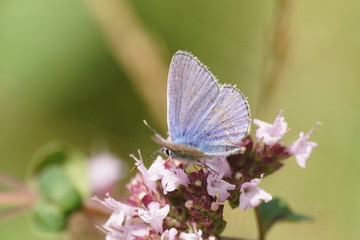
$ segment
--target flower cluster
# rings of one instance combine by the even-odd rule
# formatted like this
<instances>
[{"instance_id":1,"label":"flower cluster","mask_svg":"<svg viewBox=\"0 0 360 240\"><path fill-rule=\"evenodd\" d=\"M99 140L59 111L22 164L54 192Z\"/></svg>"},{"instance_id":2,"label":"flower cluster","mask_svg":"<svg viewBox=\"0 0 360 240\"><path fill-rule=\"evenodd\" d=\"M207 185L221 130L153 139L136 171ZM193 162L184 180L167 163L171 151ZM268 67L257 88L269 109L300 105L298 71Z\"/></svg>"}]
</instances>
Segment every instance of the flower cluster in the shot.
<instances>
[{"instance_id":1,"label":"flower cluster","mask_svg":"<svg viewBox=\"0 0 360 240\"><path fill-rule=\"evenodd\" d=\"M259 186L263 178L277 170L283 165L283 160L295 155L296 162L303 168L309 156L316 143L307 141L313 132L314 128L307 134L301 132L298 140L287 146L280 140L289 130L280 110L276 120L271 124L255 119L253 123L259 127L255 133L257 142L255 142L248 136L238 145L246 148L245 153L231 156L200 160L202 168L194 166L191 171L181 162L173 158L166 160L159 156L148 169L144 166L140 153L138 158L132 155L139 171L126 187L131 193L127 204L116 201L108 195L103 201L98 198L94 198L114 211L102 228L107 234L107 240L133 239L137 240L148 239L167 239L171 240L184 239L216 239L224 229L226 223L223 217L223 204L227 199L232 207L238 207L244 210L256 207L263 201L268 202L273 197Z\"/></svg>"}]
</instances>

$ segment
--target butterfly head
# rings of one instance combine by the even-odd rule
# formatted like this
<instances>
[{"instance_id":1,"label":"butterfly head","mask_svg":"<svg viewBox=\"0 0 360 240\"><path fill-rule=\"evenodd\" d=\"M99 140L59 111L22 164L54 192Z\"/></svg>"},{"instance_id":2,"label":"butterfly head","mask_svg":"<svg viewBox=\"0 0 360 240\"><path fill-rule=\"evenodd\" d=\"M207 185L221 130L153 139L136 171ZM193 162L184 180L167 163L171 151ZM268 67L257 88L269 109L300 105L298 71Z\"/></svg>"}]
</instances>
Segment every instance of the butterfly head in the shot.
<instances>
[{"instance_id":1,"label":"butterfly head","mask_svg":"<svg viewBox=\"0 0 360 240\"><path fill-rule=\"evenodd\" d=\"M160 152L169 157L172 157L173 156L173 152L169 149L164 147L161 147L159 150Z\"/></svg>"}]
</instances>

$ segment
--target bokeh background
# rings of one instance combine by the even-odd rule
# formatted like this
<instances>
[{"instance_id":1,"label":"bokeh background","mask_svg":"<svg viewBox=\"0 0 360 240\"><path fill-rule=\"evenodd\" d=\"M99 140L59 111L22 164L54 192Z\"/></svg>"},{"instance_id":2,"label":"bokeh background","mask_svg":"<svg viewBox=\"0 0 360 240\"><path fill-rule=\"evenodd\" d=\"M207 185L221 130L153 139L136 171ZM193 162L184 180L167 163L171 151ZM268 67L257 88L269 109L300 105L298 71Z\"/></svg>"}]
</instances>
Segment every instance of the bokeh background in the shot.
<instances>
[{"instance_id":1,"label":"bokeh background","mask_svg":"<svg viewBox=\"0 0 360 240\"><path fill-rule=\"evenodd\" d=\"M273 195L283 197L296 212L315 217L312 222L295 224L283 223L272 228L268 239L327 239L358 239L360 235L359 225L360 175L359 121L360 81L360 2L355 0L281 1L208 1L76 0L50 1L46 0L0 0L0 170L21 179L25 177L28 163L35 151L44 144L58 138L88 153L104 145L123 160L132 162L128 155L140 148L146 156L158 147L150 141L151 132L141 122L146 119L164 135L166 131L166 80L167 70L172 54L180 49L190 51L201 59L223 83L236 84L249 99L253 117L272 122L281 108L291 129L286 138L289 143L297 138L300 131L308 131L318 119L323 124L311 138L320 145L313 153L306 169L300 169L292 158L282 170L264 180L262 186ZM57 237L35 235L30 226L28 213L0 222L0 239L56 239ZM226 210L228 224L224 236L256 238L255 223L252 211Z\"/></svg>"}]
</instances>

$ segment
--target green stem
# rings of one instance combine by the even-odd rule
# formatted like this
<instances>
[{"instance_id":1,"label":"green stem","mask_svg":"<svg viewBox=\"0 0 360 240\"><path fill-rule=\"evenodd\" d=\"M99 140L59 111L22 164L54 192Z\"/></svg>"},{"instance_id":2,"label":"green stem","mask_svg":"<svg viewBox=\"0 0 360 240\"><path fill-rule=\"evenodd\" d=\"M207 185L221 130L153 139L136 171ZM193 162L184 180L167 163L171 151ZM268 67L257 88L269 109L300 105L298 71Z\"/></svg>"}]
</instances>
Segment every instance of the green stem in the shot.
<instances>
[{"instance_id":1,"label":"green stem","mask_svg":"<svg viewBox=\"0 0 360 240\"><path fill-rule=\"evenodd\" d=\"M220 240L251 240L251 239L237 238L222 237L221 237Z\"/></svg>"},{"instance_id":2,"label":"green stem","mask_svg":"<svg viewBox=\"0 0 360 240\"><path fill-rule=\"evenodd\" d=\"M263 230L261 222L259 208L257 207L255 208L254 208L256 219L257 220L258 232L259 236L259 240L265 240L265 232Z\"/></svg>"}]
</instances>

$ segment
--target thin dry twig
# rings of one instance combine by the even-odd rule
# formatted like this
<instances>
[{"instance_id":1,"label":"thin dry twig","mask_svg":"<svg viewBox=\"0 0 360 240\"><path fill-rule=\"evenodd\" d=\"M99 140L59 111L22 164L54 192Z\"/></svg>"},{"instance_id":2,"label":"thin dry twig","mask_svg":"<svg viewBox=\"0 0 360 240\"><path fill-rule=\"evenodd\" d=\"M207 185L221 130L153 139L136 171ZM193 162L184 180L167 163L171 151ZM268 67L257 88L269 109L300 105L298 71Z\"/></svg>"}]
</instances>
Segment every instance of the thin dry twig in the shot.
<instances>
[{"instance_id":1,"label":"thin dry twig","mask_svg":"<svg viewBox=\"0 0 360 240\"><path fill-rule=\"evenodd\" d=\"M291 44L290 45L291 33L291 18L294 4L293 0L278 0L274 3L276 4L272 30L270 43L269 48L268 57L265 57L264 68L264 75L265 73L263 84L260 95L259 106L259 111L265 110L276 93L280 87L282 82L284 73L289 56Z\"/></svg>"},{"instance_id":2,"label":"thin dry twig","mask_svg":"<svg viewBox=\"0 0 360 240\"><path fill-rule=\"evenodd\" d=\"M250 240L252 239L238 238L225 237L221 237L220 240Z\"/></svg>"},{"instance_id":3,"label":"thin dry twig","mask_svg":"<svg viewBox=\"0 0 360 240\"><path fill-rule=\"evenodd\" d=\"M84 203L83 208L84 213L91 216L104 217L110 217L113 211L112 210L93 200L89 200Z\"/></svg>"},{"instance_id":4,"label":"thin dry twig","mask_svg":"<svg viewBox=\"0 0 360 240\"><path fill-rule=\"evenodd\" d=\"M10 188L17 189L25 189L26 187L26 185L22 182L13 177L3 173L0 173L0 184Z\"/></svg>"},{"instance_id":5,"label":"thin dry twig","mask_svg":"<svg viewBox=\"0 0 360 240\"><path fill-rule=\"evenodd\" d=\"M25 190L22 190L18 191L12 191L0 192L0 205L18 205L27 206L32 205L35 200L37 199L37 195L35 193Z\"/></svg>"},{"instance_id":6,"label":"thin dry twig","mask_svg":"<svg viewBox=\"0 0 360 240\"><path fill-rule=\"evenodd\" d=\"M19 207L15 207L4 210L0 212L0 221L2 221L19 214L24 212L26 211L31 207L29 206L17 206Z\"/></svg>"},{"instance_id":7,"label":"thin dry twig","mask_svg":"<svg viewBox=\"0 0 360 240\"><path fill-rule=\"evenodd\" d=\"M165 124L166 95L166 91L155 91L166 88L167 65L163 61L160 55L159 47L142 25L134 12L125 0L85 0L90 9L90 13L94 16L109 44L112 53L122 67L127 73L139 91L141 96L145 98L145 103L149 106L151 114L154 114L158 121Z\"/></svg>"},{"instance_id":8,"label":"thin dry twig","mask_svg":"<svg viewBox=\"0 0 360 240\"><path fill-rule=\"evenodd\" d=\"M36 193L28 189L27 185L13 177L3 173L0 173L0 184L8 188L9 188L9 190L0 192L0 204L3 205L16 205L29 206L35 201L37 197Z\"/></svg>"},{"instance_id":9,"label":"thin dry twig","mask_svg":"<svg viewBox=\"0 0 360 240\"><path fill-rule=\"evenodd\" d=\"M4 210L0 211L0 220L4 220L19 214L27 210L32 207L34 203L37 198L36 194L26 189L21 190L13 191L0 192L0 205L11 206L15 205L15 207L11 207Z\"/></svg>"}]
</instances>

